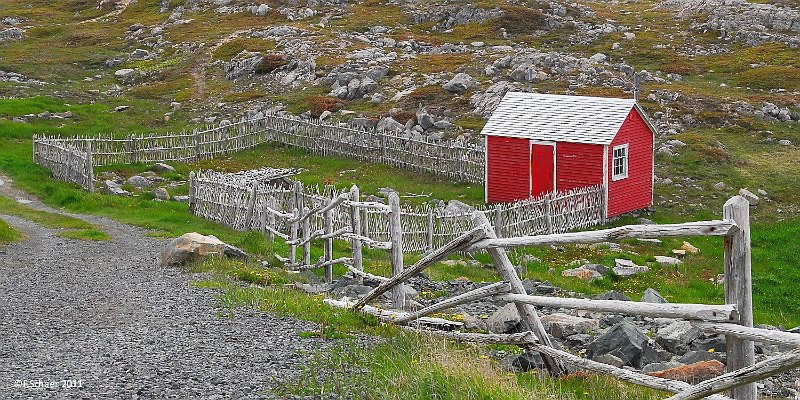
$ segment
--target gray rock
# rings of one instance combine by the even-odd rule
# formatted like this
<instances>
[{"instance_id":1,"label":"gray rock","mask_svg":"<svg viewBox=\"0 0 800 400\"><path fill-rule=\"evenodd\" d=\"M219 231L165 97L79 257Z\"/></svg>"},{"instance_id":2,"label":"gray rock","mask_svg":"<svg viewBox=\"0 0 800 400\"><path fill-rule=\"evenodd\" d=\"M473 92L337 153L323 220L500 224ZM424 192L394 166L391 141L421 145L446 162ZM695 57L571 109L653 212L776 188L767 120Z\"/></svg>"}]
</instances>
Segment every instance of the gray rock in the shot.
<instances>
[{"instance_id":1,"label":"gray rock","mask_svg":"<svg viewBox=\"0 0 800 400\"><path fill-rule=\"evenodd\" d=\"M663 349L657 342L653 341L649 341L643 348L642 353L640 360L640 365L647 365L653 363L671 361L673 356L673 354L668 351Z\"/></svg>"},{"instance_id":2,"label":"gray rock","mask_svg":"<svg viewBox=\"0 0 800 400\"><path fill-rule=\"evenodd\" d=\"M691 342L699 338L701 334L700 330L687 321L676 321L658 330L655 338L656 342L662 346L667 350L675 354L683 354L687 352Z\"/></svg>"},{"instance_id":3,"label":"gray rock","mask_svg":"<svg viewBox=\"0 0 800 400\"><path fill-rule=\"evenodd\" d=\"M109 68L114 68L122 64L123 60L119 58L112 58L105 61L105 65Z\"/></svg>"},{"instance_id":4,"label":"gray rock","mask_svg":"<svg viewBox=\"0 0 800 400\"><path fill-rule=\"evenodd\" d=\"M19 28L13 27L11 28L7 28L0 31L0 43L8 41L16 41L24 39L24 31Z\"/></svg>"},{"instance_id":5,"label":"gray rock","mask_svg":"<svg viewBox=\"0 0 800 400\"><path fill-rule=\"evenodd\" d=\"M264 57L259 53L252 53L247 51L243 51L222 66L227 80L234 80L240 77L248 76L254 74L256 70L264 61Z\"/></svg>"},{"instance_id":6,"label":"gray rock","mask_svg":"<svg viewBox=\"0 0 800 400\"><path fill-rule=\"evenodd\" d=\"M179 202L188 203L190 199L189 196L182 195L178 195L172 197L173 200Z\"/></svg>"},{"instance_id":7,"label":"gray rock","mask_svg":"<svg viewBox=\"0 0 800 400\"><path fill-rule=\"evenodd\" d=\"M130 196L131 193L121 188L121 187L117 182L110 180L105 180L101 189L101 192L114 195L121 196Z\"/></svg>"},{"instance_id":8,"label":"gray rock","mask_svg":"<svg viewBox=\"0 0 800 400\"><path fill-rule=\"evenodd\" d=\"M225 250L225 243L213 236L205 236L195 232L191 232L183 235L173 240L164 247L160 254L160 263L162 267L182 265L188 262L199 258L211 256L220 256L224 254Z\"/></svg>"},{"instance_id":9,"label":"gray rock","mask_svg":"<svg viewBox=\"0 0 800 400\"><path fill-rule=\"evenodd\" d=\"M404 125L398 122L391 117L385 117L378 122L376 126L376 130L391 131L396 131L404 129Z\"/></svg>"},{"instance_id":10,"label":"gray rock","mask_svg":"<svg viewBox=\"0 0 800 400\"><path fill-rule=\"evenodd\" d=\"M353 299L359 298L365 295L370 292L373 288L369 286L361 285L348 285L340 288L334 289L332 293L337 296L342 297L347 297Z\"/></svg>"},{"instance_id":11,"label":"gray rock","mask_svg":"<svg viewBox=\"0 0 800 400\"><path fill-rule=\"evenodd\" d=\"M135 74L135 70L127 68L124 69L116 70L114 74L115 78L125 81L130 79L133 78L134 74Z\"/></svg>"},{"instance_id":12,"label":"gray rock","mask_svg":"<svg viewBox=\"0 0 800 400\"><path fill-rule=\"evenodd\" d=\"M683 261L674 257L664 256L655 256L655 258L656 262L665 267L674 266L679 266L683 264Z\"/></svg>"},{"instance_id":13,"label":"gray rock","mask_svg":"<svg viewBox=\"0 0 800 400\"><path fill-rule=\"evenodd\" d=\"M434 123L434 127L438 129L442 129L443 130L453 128L455 125L448 121L444 120L441 120Z\"/></svg>"},{"instance_id":14,"label":"gray rock","mask_svg":"<svg viewBox=\"0 0 800 400\"><path fill-rule=\"evenodd\" d=\"M434 125L433 117L425 111L420 110L416 114L417 123L424 129L431 129Z\"/></svg>"},{"instance_id":15,"label":"gray rock","mask_svg":"<svg viewBox=\"0 0 800 400\"><path fill-rule=\"evenodd\" d=\"M559 339L576 334L586 334L592 332L597 332L599 329L599 323L597 320L568 315L561 313L555 313L548 315L542 316L541 321L547 332L554 337Z\"/></svg>"},{"instance_id":16,"label":"gray rock","mask_svg":"<svg viewBox=\"0 0 800 400\"><path fill-rule=\"evenodd\" d=\"M613 269L614 273L620 277L624 277L636 275L649 272L649 268L646 266L640 266L634 263L633 261L625 259L615 259L615 266Z\"/></svg>"},{"instance_id":17,"label":"gray rock","mask_svg":"<svg viewBox=\"0 0 800 400\"><path fill-rule=\"evenodd\" d=\"M689 351L676 360L685 364L693 364L698 362L716 360L725 363L725 354L721 352L695 351Z\"/></svg>"},{"instance_id":18,"label":"gray rock","mask_svg":"<svg viewBox=\"0 0 800 400\"><path fill-rule=\"evenodd\" d=\"M674 362L670 361L668 362L657 362L648 364L643 367L642 370L643 373L648 373L657 372L669 369L680 367L686 365L679 362Z\"/></svg>"},{"instance_id":19,"label":"gray rock","mask_svg":"<svg viewBox=\"0 0 800 400\"><path fill-rule=\"evenodd\" d=\"M483 92L476 93L471 97L470 101L473 107L475 107L473 113L477 115L488 116L494 111L499 103L507 92L513 89L513 85L506 81L500 81L493 84Z\"/></svg>"},{"instance_id":20,"label":"gray rock","mask_svg":"<svg viewBox=\"0 0 800 400\"><path fill-rule=\"evenodd\" d=\"M569 269L562 271L562 276L567 277L576 277L589 282L599 279L601 279L604 277L598 272L590 269L584 268L582 265L581 267Z\"/></svg>"},{"instance_id":21,"label":"gray rock","mask_svg":"<svg viewBox=\"0 0 800 400\"><path fill-rule=\"evenodd\" d=\"M166 201L170 199L170 196L166 188L160 187L154 189L153 192L154 197L159 200Z\"/></svg>"},{"instance_id":22,"label":"gray rock","mask_svg":"<svg viewBox=\"0 0 800 400\"><path fill-rule=\"evenodd\" d=\"M167 164L163 163L155 163L150 169L151 171L160 172L175 172L175 168Z\"/></svg>"},{"instance_id":23,"label":"gray rock","mask_svg":"<svg viewBox=\"0 0 800 400\"><path fill-rule=\"evenodd\" d=\"M131 53L130 58L133 59L145 59L150 58L151 54L148 50L142 49L136 49Z\"/></svg>"},{"instance_id":24,"label":"gray rock","mask_svg":"<svg viewBox=\"0 0 800 400\"><path fill-rule=\"evenodd\" d=\"M723 335L717 335L709 337L702 337L693 341L690 345L690 350L697 351L706 352L709 350L713 349L714 352L725 353L726 351L725 339Z\"/></svg>"},{"instance_id":25,"label":"gray rock","mask_svg":"<svg viewBox=\"0 0 800 400\"><path fill-rule=\"evenodd\" d=\"M137 188L151 187L153 185L152 181L142 176L138 175L134 175L127 179L126 183L131 185Z\"/></svg>"},{"instance_id":26,"label":"gray rock","mask_svg":"<svg viewBox=\"0 0 800 400\"><path fill-rule=\"evenodd\" d=\"M623 360L618 357L611 354L604 354L597 357L593 360L601 363L614 366L618 368L622 368L625 364Z\"/></svg>"},{"instance_id":27,"label":"gray rock","mask_svg":"<svg viewBox=\"0 0 800 400\"><path fill-rule=\"evenodd\" d=\"M540 354L532 351L527 351L521 355L517 356L514 355L504 358L500 363L501 368L505 370L523 372L533 370L542 370L546 368L546 366Z\"/></svg>"},{"instance_id":28,"label":"gray rock","mask_svg":"<svg viewBox=\"0 0 800 400\"><path fill-rule=\"evenodd\" d=\"M743 188L739 190L739 195L745 198L751 206L755 206L759 204L760 202L760 198L756 195L747 189Z\"/></svg>"},{"instance_id":29,"label":"gray rock","mask_svg":"<svg viewBox=\"0 0 800 400\"><path fill-rule=\"evenodd\" d=\"M119 105L121 106L116 106L114 109L115 112L123 112L128 110L129 108L130 110L130 106L126 105Z\"/></svg>"},{"instance_id":30,"label":"gray rock","mask_svg":"<svg viewBox=\"0 0 800 400\"><path fill-rule=\"evenodd\" d=\"M454 93L462 93L470 89L474 88L477 84L473 78L469 75L465 73L458 73L449 81L443 85L443 88L448 91Z\"/></svg>"},{"instance_id":31,"label":"gray rock","mask_svg":"<svg viewBox=\"0 0 800 400\"><path fill-rule=\"evenodd\" d=\"M640 301L648 303L668 303L668 301L661 296L657 291L651 288L647 288L644 293Z\"/></svg>"},{"instance_id":32,"label":"gray rock","mask_svg":"<svg viewBox=\"0 0 800 400\"><path fill-rule=\"evenodd\" d=\"M514 303L509 303L492 314L486 321L486 325L488 330L493 333L508 333L516 331L521 321L521 318Z\"/></svg>"},{"instance_id":33,"label":"gray rock","mask_svg":"<svg viewBox=\"0 0 800 400\"><path fill-rule=\"evenodd\" d=\"M643 349L648 341L648 338L642 333L638 327L630 322L623 320L623 321L609 329L605 333L594 340L587 348L587 354L588 358L593 359L605 354L611 354L621 359L625 365L632 366L637 366L641 357Z\"/></svg>"},{"instance_id":34,"label":"gray rock","mask_svg":"<svg viewBox=\"0 0 800 400\"><path fill-rule=\"evenodd\" d=\"M610 300L627 301L631 301L633 300L621 292L613 291L609 291L595 296L594 299L599 300Z\"/></svg>"},{"instance_id":35,"label":"gray rock","mask_svg":"<svg viewBox=\"0 0 800 400\"><path fill-rule=\"evenodd\" d=\"M384 66L379 66L369 69L363 74L368 77L374 81L378 82L387 76L389 72L389 68Z\"/></svg>"}]
</instances>

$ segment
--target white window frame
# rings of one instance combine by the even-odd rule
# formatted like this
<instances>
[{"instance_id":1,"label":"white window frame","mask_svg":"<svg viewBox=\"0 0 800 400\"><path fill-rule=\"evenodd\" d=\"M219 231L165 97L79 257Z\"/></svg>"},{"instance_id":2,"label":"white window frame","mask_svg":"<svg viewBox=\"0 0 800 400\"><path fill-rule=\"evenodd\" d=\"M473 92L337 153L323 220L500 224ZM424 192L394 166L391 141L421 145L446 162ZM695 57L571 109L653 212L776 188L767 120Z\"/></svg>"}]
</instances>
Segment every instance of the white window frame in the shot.
<instances>
[{"instance_id":1,"label":"white window frame","mask_svg":"<svg viewBox=\"0 0 800 400\"><path fill-rule=\"evenodd\" d=\"M612 181L616 181L628 178L629 166L629 144L621 144L623 145L614 146L612 150L612 161L611 165L612 173ZM621 157L623 164L622 163L623 171L618 174L616 173L615 162L619 157L616 156L616 151L624 149L624 155L625 156Z\"/></svg>"}]
</instances>

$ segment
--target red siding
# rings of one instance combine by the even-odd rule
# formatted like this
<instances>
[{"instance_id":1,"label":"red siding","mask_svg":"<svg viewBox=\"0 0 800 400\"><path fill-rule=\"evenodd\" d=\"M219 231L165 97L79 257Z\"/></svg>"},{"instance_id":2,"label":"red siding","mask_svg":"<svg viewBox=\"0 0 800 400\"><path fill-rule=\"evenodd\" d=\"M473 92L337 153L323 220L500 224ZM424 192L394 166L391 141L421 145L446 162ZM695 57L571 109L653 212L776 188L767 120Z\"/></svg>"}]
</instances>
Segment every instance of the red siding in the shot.
<instances>
[{"instance_id":1,"label":"red siding","mask_svg":"<svg viewBox=\"0 0 800 400\"><path fill-rule=\"evenodd\" d=\"M556 182L557 191L564 191L580 187L584 187L603 183L603 146L599 145L559 142L556 150L556 169L557 173Z\"/></svg>"},{"instance_id":2,"label":"red siding","mask_svg":"<svg viewBox=\"0 0 800 400\"><path fill-rule=\"evenodd\" d=\"M525 139L493 136L487 136L487 201L491 203L502 202L510 202L515 200L528 198L530 193L530 156L529 141Z\"/></svg>"},{"instance_id":3,"label":"red siding","mask_svg":"<svg viewBox=\"0 0 800 400\"><path fill-rule=\"evenodd\" d=\"M534 144L531 147L531 195L537 197L554 191L554 155L555 149L554 145Z\"/></svg>"},{"instance_id":4,"label":"red siding","mask_svg":"<svg viewBox=\"0 0 800 400\"><path fill-rule=\"evenodd\" d=\"M624 213L649 207L652 202L653 143L653 133L636 109L632 109L612 143L608 148L608 216L612 217ZM613 146L629 143L628 178L612 181L613 167Z\"/></svg>"}]
</instances>

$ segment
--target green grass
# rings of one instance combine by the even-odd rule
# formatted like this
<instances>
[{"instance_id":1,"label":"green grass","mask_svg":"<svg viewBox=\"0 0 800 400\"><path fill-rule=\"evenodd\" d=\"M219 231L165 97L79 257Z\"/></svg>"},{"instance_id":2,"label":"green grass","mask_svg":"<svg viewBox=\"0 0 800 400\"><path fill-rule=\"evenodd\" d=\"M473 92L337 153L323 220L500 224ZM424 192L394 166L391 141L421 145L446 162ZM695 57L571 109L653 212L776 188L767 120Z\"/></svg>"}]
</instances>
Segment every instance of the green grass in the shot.
<instances>
[{"instance_id":1,"label":"green grass","mask_svg":"<svg viewBox=\"0 0 800 400\"><path fill-rule=\"evenodd\" d=\"M0 218L0 245L7 244L19 241L23 238L23 234L16 229L11 226L6 222Z\"/></svg>"},{"instance_id":2,"label":"green grass","mask_svg":"<svg viewBox=\"0 0 800 400\"><path fill-rule=\"evenodd\" d=\"M52 229L61 229L59 236L75 239L86 240L106 240L111 239L109 235L86 221L73 217L61 214L38 210L26 206L4 196L0 196L0 213L19 217Z\"/></svg>"}]
</instances>

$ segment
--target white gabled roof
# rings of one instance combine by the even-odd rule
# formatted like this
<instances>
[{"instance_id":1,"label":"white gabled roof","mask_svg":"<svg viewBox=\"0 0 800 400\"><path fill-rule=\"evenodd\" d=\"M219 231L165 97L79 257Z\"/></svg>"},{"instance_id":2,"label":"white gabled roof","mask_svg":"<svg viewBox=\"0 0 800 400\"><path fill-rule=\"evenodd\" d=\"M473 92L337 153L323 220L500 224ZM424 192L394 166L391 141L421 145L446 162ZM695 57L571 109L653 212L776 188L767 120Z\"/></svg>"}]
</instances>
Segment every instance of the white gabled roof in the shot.
<instances>
[{"instance_id":1,"label":"white gabled roof","mask_svg":"<svg viewBox=\"0 0 800 400\"><path fill-rule=\"evenodd\" d=\"M567 142L607 145L611 143L634 106L650 126L647 118L638 106L634 99L609 98L517 92L507 92L485 125L481 133L485 135L526 138L535 140Z\"/></svg>"}]
</instances>

